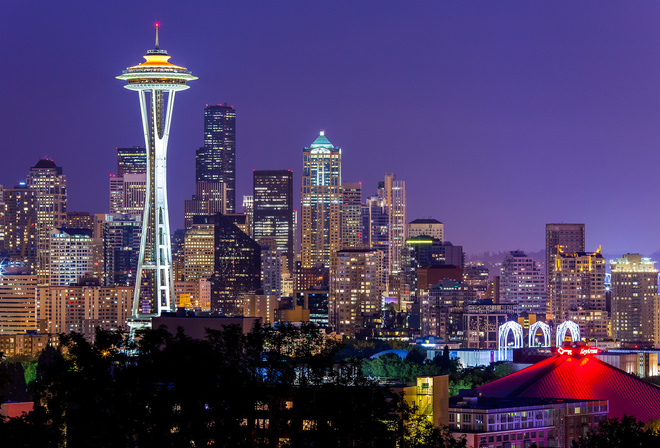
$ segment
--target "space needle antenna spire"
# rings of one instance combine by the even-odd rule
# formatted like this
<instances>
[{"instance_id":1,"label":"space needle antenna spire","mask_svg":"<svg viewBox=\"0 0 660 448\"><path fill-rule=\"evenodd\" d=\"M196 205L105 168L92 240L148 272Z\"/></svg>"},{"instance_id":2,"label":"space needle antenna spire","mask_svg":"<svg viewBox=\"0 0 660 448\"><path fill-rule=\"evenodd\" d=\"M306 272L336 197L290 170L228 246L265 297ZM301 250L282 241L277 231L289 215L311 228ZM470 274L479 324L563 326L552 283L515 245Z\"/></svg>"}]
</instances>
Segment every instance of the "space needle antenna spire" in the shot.
<instances>
[{"instance_id":1,"label":"space needle antenna spire","mask_svg":"<svg viewBox=\"0 0 660 448\"><path fill-rule=\"evenodd\" d=\"M159 22L155 22L154 27L155 25L155 49L159 49L159 26L160 26Z\"/></svg>"}]
</instances>

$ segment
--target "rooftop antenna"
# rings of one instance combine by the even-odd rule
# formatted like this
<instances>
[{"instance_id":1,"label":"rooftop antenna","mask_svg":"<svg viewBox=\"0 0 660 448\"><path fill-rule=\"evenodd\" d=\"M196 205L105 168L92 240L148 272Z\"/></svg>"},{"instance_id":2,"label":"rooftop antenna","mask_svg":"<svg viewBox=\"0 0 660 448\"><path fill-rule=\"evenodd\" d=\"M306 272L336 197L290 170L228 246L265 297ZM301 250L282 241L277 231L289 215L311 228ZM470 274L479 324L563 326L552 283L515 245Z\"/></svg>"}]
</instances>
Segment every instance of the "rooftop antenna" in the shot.
<instances>
[{"instance_id":1,"label":"rooftop antenna","mask_svg":"<svg viewBox=\"0 0 660 448\"><path fill-rule=\"evenodd\" d=\"M155 26L156 35L155 40L155 49L159 49L159 37L158 33L159 27L160 26L159 22L155 22L154 26Z\"/></svg>"}]
</instances>

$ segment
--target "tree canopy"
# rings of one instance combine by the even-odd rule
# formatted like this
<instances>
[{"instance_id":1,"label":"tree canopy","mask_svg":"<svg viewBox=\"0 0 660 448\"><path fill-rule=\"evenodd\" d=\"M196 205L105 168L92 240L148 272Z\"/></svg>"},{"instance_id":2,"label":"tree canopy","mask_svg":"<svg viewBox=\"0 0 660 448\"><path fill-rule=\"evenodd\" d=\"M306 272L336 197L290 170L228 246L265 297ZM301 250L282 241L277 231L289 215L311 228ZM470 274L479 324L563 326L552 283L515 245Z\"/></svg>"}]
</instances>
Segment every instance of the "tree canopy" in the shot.
<instances>
[{"instance_id":1,"label":"tree canopy","mask_svg":"<svg viewBox=\"0 0 660 448\"><path fill-rule=\"evenodd\" d=\"M284 325L276 328L257 328L246 335L237 327L228 327L221 331L209 331L205 340L192 340L181 331L171 334L163 328L146 331L136 344L130 343L121 333L98 331L92 344L76 333L61 335L59 349L45 349L37 361L33 379L28 387L34 401L34 410L20 418L6 419L0 423L0 438L3 447L148 447L153 446L172 447L193 446L246 447L371 446L420 448L424 447L465 446L451 440L447 432L420 422L401 397L363 376L359 361L333 362L339 348L338 343L324 337L311 325L296 328Z\"/></svg>"}]
</instances>

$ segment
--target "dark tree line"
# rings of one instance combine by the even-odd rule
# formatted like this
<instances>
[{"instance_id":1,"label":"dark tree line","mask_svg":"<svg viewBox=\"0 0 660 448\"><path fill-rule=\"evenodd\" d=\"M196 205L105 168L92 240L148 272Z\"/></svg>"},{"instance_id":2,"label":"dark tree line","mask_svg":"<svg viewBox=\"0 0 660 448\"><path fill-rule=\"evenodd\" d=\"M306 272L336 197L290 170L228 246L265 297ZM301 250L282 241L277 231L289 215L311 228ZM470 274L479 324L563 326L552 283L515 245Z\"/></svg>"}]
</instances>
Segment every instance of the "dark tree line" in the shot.
<instances>
[{"instance_id":1,"label":"dark tree line","mask_svg":"<svg viewBox=\"0 0 660 448\"><path fill-rule=\"evenodd\" d=\"M657 421L645 424L634 417L624 415L620 421L618 418L609 419L600 423L597 431L592 431L585 437L581 437L579 440L572 443L572 448L655 448L660 447L660 434Z\"/></svg>"},{"instance_id":2,"label":"dark tree line","mask_svg":"<svg viewBox=\"0 0 660 448\"><path fill-rule=\"evenodd\" d=\"M34 401L34 410L20 418L6 419L0 422L0 446L5 447L242 447L367 447L371 446L412 448L454 446L465 446L465 441L453 442L445 429L434 428L412 412L401 397L365 378L358 362L332 363L340 345L326 338L312 325L301 327L258 328L244 335L238 327L229 327L222 331L209 331L206 340L194 340L179 332L174 336L163 329L147 330L137 344L130 344L121 333L98 331L93 345L76 333L60 336L60 349L49 348L43 351L36 364L36 374L28 389ZM6 369L0 369L0 379L10 382Z\"/></svg>"}]
</instances>

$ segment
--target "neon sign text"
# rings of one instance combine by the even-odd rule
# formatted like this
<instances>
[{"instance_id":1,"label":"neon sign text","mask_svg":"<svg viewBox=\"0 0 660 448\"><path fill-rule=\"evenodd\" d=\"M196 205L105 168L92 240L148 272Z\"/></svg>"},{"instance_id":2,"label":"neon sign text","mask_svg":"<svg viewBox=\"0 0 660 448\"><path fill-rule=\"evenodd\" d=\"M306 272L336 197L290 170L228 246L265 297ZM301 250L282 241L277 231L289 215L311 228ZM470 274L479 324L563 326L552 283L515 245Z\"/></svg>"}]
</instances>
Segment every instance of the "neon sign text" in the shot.
<instances>
[{"instance_id":1,"label":"neon sign text","mask_svg":"<svg viewBox=\"0 0 660 448\"><path fill-rule=\"evenodd\" d=\"M582 355L594 355L599 353L599 350L597 348L585 347L581 347L577 353L577 354ZM574 349L570 348L559 347L558 349L557 347L557 353L561 355L567 355L572 356L574 353Z\"/></svg>"}]
</instances>

